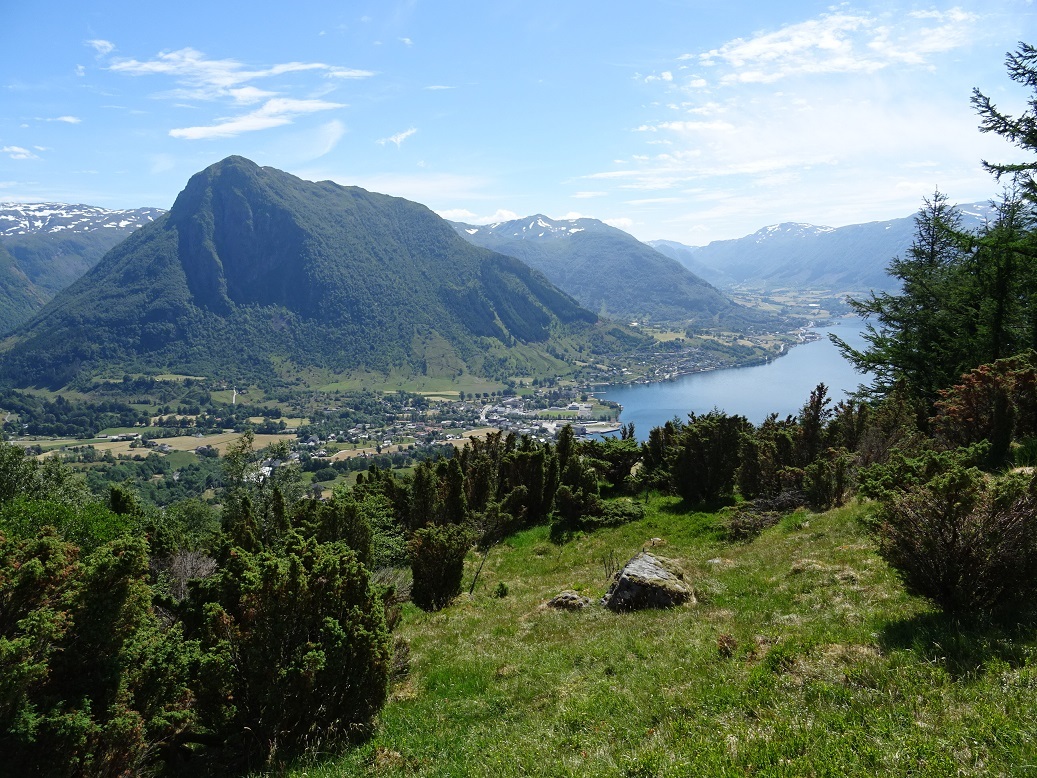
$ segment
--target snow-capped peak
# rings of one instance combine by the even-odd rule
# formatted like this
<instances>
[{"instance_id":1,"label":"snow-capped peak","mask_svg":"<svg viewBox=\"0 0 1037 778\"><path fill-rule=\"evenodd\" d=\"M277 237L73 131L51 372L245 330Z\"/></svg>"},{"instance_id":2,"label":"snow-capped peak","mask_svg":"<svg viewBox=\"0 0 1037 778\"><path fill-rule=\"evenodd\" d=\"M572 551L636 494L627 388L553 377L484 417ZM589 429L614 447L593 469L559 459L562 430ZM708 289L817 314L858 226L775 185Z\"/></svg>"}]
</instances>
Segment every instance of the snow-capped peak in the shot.
<instances>
[{"instance_id":1,"label":"snow-capped peak","mask_svg":"<svg viewBox=\"0 0 1037 778\"><path fill-rule=\"evenodd\" d=\"M163 214L165 210L154 208L143 208L127 210L114 210L79 204L47 203L22 203L0 202L0 236L21 234L70 232L77 233L103 229L115 230L128 233L156 219Z\"/></svg>"}]
</instances>

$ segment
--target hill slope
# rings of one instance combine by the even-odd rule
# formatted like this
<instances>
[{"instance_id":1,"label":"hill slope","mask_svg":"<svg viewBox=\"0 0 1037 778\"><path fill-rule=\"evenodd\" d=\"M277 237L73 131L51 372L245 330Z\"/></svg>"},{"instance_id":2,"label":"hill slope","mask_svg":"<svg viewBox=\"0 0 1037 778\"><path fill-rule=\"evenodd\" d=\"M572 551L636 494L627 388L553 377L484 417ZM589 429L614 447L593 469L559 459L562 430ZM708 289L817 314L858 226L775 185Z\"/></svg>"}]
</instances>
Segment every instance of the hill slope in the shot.
<instances>
[{"instance_id":1,"label":"hill slope","mask_svg":"<svg viewBox=\"0 0 1037 778\"><path fill-rule=\"evenodd\" d=\"M534 215L523 219L483 226L454 223L457 232L472 243L521 259L542 273L586 307L603 315L629 320L691 323L697 326L725 326L735 329L771 323L766 316L733 303L712 286L671 258L662 254L624 232L593 219L553 220L541 215Z\"/></svg>"},{"instance_id":2,"label":"hill slope","mask_svg":"<svg viewBox=\"0 0 1037 778\"><path fill-rule=\"evenodd\" d=\"M611 327L595 327L596 317L519 261L478 248L460 239L447 223L420 204L329 182L311 182L232 156L193 176L167 215L132 234L81 279L60 294L7 343L0 370L15 383L64 384L80 372L169 371L225 376L271 376L285 363L340 372L396 370L439 375L496 375L536 361L562 370L568 349L579 346L617 350Z\"/></svg>"},{"instance_id":3,"label":"hill slope","mask_svg":"<svg viewBox=\"0 0 1037 778\"><path fill-rule=\"evenodd\" d=\"M0 243L0 332L6 332L25 321L33 311L38 310L44 303L40 291L25 274L19 266L17 260L9 252L3 243Z\"/></svg>"},{"instance_id":4,"label":"hill slope","mask_svg":"<svg viewBox=\"0 0 1037 778\"><path fill-rule=\"evenodd\" d=\"M289 775L328 778L335 776L737 776L1017 774L1016 765L1032 763L1036 688L1033 631L1006 631L942 619L920 600L909 596L880 557L862 524L867 508L855 507L822 514L795 513L750 542L722 541L722 515L693 512L675 498L654 498L643 521L580 535L567 544L552 544L547 526L511 536L490 551L472 596L466 593L481 560L470 554L464 580L464 596L435 615L407 608L400 631L410 647L411 673L393 692L371 740L326 764L302 763ZM609 560L620 563L662 538L658 553L681 563L699 603L670 610L612 614L595 602L606 589ZM595 601L578 612L543 607L562 590L573 590Z\"/></svg>"}]
</instances>

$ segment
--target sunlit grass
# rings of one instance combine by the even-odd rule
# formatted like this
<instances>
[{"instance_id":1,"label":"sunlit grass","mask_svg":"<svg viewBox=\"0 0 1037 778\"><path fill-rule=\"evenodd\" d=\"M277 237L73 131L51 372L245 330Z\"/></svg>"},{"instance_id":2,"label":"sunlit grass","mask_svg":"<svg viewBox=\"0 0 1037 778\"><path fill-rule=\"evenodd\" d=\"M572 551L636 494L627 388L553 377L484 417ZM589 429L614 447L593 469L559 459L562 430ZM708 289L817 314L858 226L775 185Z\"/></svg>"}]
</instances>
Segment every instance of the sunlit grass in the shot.
<instances>
[{"instance_id":1,"label":"sunlit grass","mask_svg":"<svg viewBox=\"0 0 1037 778\"><path fill-rule=\"evenodd\" d=\"M493 548L473 592L438 614L426 614L408 605L401 633L410 643L412 661L410 677L395 689L372 738L343 756L319 758L296 767L296 776L415 775L425 776L1000 775L1037 775L1037 653L1032 632L950 624L920 601L906 595L856 520L863 508L854 507L819 515L798 512L746 545L724 542L716 514L690 512L671 499L655 498L644 521L575 538L559 546L550 541L547 528L534 528ZM673 610L616 615L597 606L576 613L544 609L543 603L561 590L574 589L597 600L606 589L606 559L625 559L657 537L654 553L680 560L699 603ZM477 561L472 557L464 584L466 593ZM508 596L493 596L502 581Z\"/></svg>"}]
</instances>

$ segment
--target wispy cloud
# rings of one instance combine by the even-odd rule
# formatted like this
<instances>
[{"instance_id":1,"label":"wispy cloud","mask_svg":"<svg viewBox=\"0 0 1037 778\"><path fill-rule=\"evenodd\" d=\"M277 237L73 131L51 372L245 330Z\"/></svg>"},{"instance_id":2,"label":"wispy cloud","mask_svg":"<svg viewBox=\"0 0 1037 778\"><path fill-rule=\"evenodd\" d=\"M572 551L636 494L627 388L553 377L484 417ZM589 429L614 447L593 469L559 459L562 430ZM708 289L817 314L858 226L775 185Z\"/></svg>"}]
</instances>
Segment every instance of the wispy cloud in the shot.
<instances>
[{"instance_id":1,"label":"wispy cloud","mask_svg":"<svg viewBox=\"0 0 1037 778\"><path fill-rule=\"evenodd\" d=\"M101 39L94 39L83 42L88 46L94 49L98 56L105 56L111 52L116 48L114 44L109 41Z\"/></svg>"},{"instance_id":2,"label":"wispy cloud","mask_svg":"<svg viewBox=\"0 0 1037 778\"><path fill-rule=\"evenodd\" d=\"M273 93L246 86L250 82L286 74L312 71L330 78L358 79L374 76L372 71L345 68L318 62L287 62L252 70L236 59L209 59L201 52L189 47L173 51L160 53L153 59L144 61L133 59L117 60L108 66L111 71L135 76L165 75L173 78L180 86L173 93L180 99L215 100L228 97L240 103L243 95L248 99L258 94L267 96Z\"/></svg>"},{"instance_id":3,"label":"wispy cloud","mask_svg":"<svg viewBox=\"0 0 1037 778\"><path fill-rule=\"evenodd\" d=\"M168 134L175 138L192 140L235 137L243 133L259 131L290 124L302 115L347 107L342 103L315 97L330 90L329 85L299 97L286 96L284 91L277 88L276 81L278 76L309 73L325 80L364 79L374 76L373 71L350 68L319 62L283 62L260 67L250 67L236 59L214 59L195 49L189 47L172 51L162 52L149 60L116 59L107 66L110 71L133 77L164 77L172 80L175 86L171 89L154 95L160 98L171 98L181 104L188 101L221 102L233 109L245 106L259 106L246 113L234 113L218 117L209 123L171 129ZM256 83L273 84L273 88L263 88ZM290 89L298 90L299 86L293 83Z\"/></svg>"},{"instance_id":4,"label":"wispy cloud","mask_svg":"<svg viewBox=\"0 0 1037 778\"><path fill-rule=\"evenodd\" d=\"M623 201L632 209L649 209L681 200L696 223L729 218L742 207L742 218L780 199L791 207L811 207L822 216L842 207L833 202L833 192L845 192L844 215L855 207L873 207L880 194L909 201L940 183L942 189L966 178L978 164L980 142L966 98L933 90L933 71L951 67L956 50L973 44L985 20L976 14L958 8L894 13L858 11L847 2L813 18L732 40L715 47L685 54L650 78L637 75L659 97L646 103L646 120L630 128L642 146L609 167L583 177L590 185L637 197ZM918 176L907 171L909 162L937 161L932 180L919 192ZM721 194L728 190L742 193L727 203Z\"/></svg>"},{"instance_id":5,"label":"wispy cloud","mask_svg":"<svg viewBox=\"0 0 1037 778\"><path fill-rule=\"evenodd\" d=\"M311 150L310 158L315 159L330 153L337 145L346 132L346 127L344 123L338 120L332 120L322 125L318 129L317 136Z\"/></svg>"},{"instance_id":6,"label":"wispy cloud","mask_svg":"<svg viewBox=\"0 0 1037 778\"><path fill-rule=\"evenodd\" d=\"M481 216L467 209L449 209L437 211L438 215L447 220L477 225L484 225L495 224L514 220L519 218L519 214L507 209L497 209L493 214Z\"/></svg>"},{"instance_id":7,"label":"wispy cloud","mask_svg":"<svg viewBox=\"0 0 1037 778\"><path fill-rule=\"evenodd\" d=\"M680 60L693 63L704 69L691 77L693 87L705 86L704 72L720 67L719 83L773 83L795 75L837 73L872 73L897 64L924 65L929 55L954 49L970 41L978 15L955 8L947 11L933 11L910 13L894 19L866 13L834 12L745 39L739 38L708 51L683 55Z\"/></svg>"},{"instance_id":8,"label":"wispy cloud","mask_svg":"<svg viewBox=\"0 0 1037 778\"><path fill-rule=\"evenodd\" d=\"M431 85L424 88L427 90L433 91L446 90L450 90L456 87L445 85L436 85Z\"/></svg>"},{"instance_id":9,"label":"wispy cloud","mask_svg":"<svg viewBox=\"0 0 1037 778\"><path fill-rule=\"evenodd\" d=\"M376 142L381 145L386 145L390 143L395 144L398 149L405 140L417 133L417 128L409 128L409 129L385 138L378 139Z\"/></svg>"},{"instance_id":10,"label":"wispy cloud","mask_svg":"<svg viewBox=\"0 0 1037 778\"><path fill-rule=\"evenodd\" d=\"M332 78L347 79L365 79L376 75L375 72L366 70L337 67L332 67L326 73L327 76Z\"/></svg>"},{"instance_id":11,"label":"wispy cloud","mask_svg":"<svg viewBox=\"0 0 1037 778\"><path fill-rule=\"evenodd\" d=\"M4 146L0 148L0 153L7 154L10 159L16 160L39 159L39 157L31 151L25 148L17 146Z\"/></svg>"},{"instance_id":12,"label":"wispy cloud","mask_svg":"<svg viewBox=\"0 0 1037 778\"><path fill-rule=\"evenodd\" d=\"M298 100L286 98L276 98L267 101L260 109L243 115L223 119L212 125L173 129L168 133L172 137L191 140L234 137L243 133L256 131L289 124L299 115L346 107L342 104L319 100Z\"/></svg>"},{"instance_id":13,"label":"wispy cloud","mask_svg":"<svg viewBox=\"0 0 1037 778\"><path fill-rule=\"evenodd\" d=\"M59 122L71 124L78 124L82 121L79 117L68 115L67 115L44 119L44 121L53 122Z\"/></svg>"}]
</instances>

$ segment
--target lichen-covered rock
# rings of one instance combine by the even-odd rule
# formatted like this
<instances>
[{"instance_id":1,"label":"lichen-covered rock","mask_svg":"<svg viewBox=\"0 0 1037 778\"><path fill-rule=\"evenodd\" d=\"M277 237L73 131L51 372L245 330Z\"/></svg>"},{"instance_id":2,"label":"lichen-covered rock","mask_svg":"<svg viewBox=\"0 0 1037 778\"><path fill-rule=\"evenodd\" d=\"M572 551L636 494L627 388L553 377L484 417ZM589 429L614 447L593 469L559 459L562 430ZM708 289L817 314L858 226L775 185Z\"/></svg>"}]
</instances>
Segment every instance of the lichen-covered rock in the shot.
<instances>
[{"instance_id":1,"label":"lichen-covered rock","mask_svg":"<svg viewBox=\"0 0 1037 778\"><path fill-rule=\"evenodd\" d=\"M601 600L601 604L614 611L638 610L650 608L666 608L694 601L694 595L683 579L683 572L675 562L641 551L632 558L616 575L608 591Z\"/></svg>"},{"instance_id":2,"label":"lichen-covered rock","mask_svg":"<svg viewBox=\"0 0 1037 778\"><path fill-rule=\"evenodd\" d=\"M568 590L560 593L546 603L547 607L564 610L579 610L584 608L591 604L591 599L581 595L574 591Z\"/></svg>"}]
</instances>

